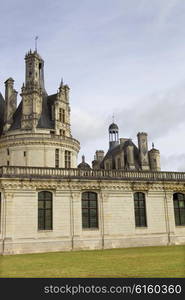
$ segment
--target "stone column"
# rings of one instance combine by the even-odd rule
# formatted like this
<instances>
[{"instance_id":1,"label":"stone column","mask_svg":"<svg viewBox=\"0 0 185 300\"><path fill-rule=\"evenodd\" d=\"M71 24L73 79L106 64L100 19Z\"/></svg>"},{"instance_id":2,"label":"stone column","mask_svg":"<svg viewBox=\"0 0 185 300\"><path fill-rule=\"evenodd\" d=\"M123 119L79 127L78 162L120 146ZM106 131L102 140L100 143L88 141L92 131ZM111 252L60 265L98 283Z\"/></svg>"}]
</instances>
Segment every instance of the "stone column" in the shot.
<instances>
[{"instance_id":1,"label":"stone column","mask_svg":"<svg viewBox=\"0 0 185 300\"><path fill-rule=\"evenodd\" d=\"M14 214L13 209L13 200L14 194L11 192L5 191L7 192L2 193L3 195L2 199L3 205L3 210L2 217L3 215L2 230L3 248L3 253L7 254L11 254L13 251L12 247L13 231Z\"/></svg>"},{"instance_id":2,"label":"stone column","mask_svg":"<svg viewBox=\"0 0 185 300\"><path fill-rule=\"evenodd\" d=\"M168 237L168 244L175 244L175 220L174 213L173 196L173 192L169 191L164 191L164 198L165 216L166 226Z\"/></svg>"}]
</instances>

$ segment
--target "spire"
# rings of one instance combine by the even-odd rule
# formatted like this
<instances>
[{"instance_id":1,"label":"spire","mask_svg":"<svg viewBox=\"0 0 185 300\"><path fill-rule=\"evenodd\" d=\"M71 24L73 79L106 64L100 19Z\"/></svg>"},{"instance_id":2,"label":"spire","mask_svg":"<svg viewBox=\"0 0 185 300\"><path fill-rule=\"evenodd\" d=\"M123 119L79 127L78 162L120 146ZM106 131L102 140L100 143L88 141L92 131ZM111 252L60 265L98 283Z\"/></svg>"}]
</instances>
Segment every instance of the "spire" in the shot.
<instances>
[{"instance_id":1,"label":"spire","mask_svg":"<svg viewBox=\"0 0 185 300\"><path fill-rule=\"evenodd\" d=\"M64 87L63 86L63 78L62 76L60 84L60 88Z\"/></svg>"},{"instance_id":2,"label":"spire","mask_svg":"<svg viewBox=\"0 0 185 300\"><path fill-rule=\"evenodd\" d=\"M82 163L85 163L85 157L86 156L82 155Z\"/></svg>"},{"instance_id":3,"label":"spire","mask_svg":"<svg viewBox=\"0 0 185 300\"><path fill-rule=\"evenodd\" d=\"M35 52L37 52L37 44L38 36L36 36L35 39Z\"/></svg>"},{"instance_id":4,"label":"spire","mask_svg":"<svg viewBox=\"0 0 185 300\"><path fill-rule=\"evenodd\" d=\"M154 143L152 141L152 149L154 149Z\"/></svg>"},{"instance_id":5,"label":"spire","mask_svg":"<svg viewBox=\"0 0 185 300\"><path fill-rule=\"evenodd\" d=\"M113 124L115 120L115 116L113 112L112 118Z\"/></svg>"}]
</instances>

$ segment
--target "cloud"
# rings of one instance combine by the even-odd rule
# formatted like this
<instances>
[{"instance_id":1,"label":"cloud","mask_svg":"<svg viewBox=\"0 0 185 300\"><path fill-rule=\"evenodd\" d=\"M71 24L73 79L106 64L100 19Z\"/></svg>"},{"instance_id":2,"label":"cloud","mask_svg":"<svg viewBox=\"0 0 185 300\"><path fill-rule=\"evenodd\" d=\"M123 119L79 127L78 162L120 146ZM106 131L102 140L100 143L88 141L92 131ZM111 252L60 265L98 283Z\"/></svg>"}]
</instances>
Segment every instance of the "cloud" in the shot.
<instances>
[{"instance_id":1,"label":"cloud","mask_svg":"<svg viewBox=\"0 0 185 300\"><path fill-rule=\"evenodd\" d=\"M162 170L167 171L174 171L185 172L185 154L183 153L178 155L176 154L168 156L161 156L161 160Z\"/></svg>"},{"instance_id":2,"label":"cloud","mask_svg":"<svg viewBox=\"0 0 185 300\"><path fill-rule=\"evenodd\" d=\"M160 138L177 129L180 124L185 124L184 114L185 108L185 85L184 83L172 89L151 95L148 95L148 97L142 98L133 106L128 109L123 108L117 111L116 114L119 120L120 128L128 131L130 135L134 135L137 131L145 131L150 133L153 138Z\"/></svg>"}]
</instances>

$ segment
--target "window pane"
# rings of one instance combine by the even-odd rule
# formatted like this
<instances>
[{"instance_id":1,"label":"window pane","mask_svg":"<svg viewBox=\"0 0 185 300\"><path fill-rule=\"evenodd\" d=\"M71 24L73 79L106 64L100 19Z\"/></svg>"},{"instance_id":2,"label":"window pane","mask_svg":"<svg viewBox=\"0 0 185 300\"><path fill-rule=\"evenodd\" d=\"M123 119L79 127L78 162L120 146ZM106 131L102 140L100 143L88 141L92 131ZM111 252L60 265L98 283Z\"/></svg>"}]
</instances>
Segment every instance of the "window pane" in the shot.
<instances>
[{"instance_id":1,"label":"window pane","mask_svg":"<svg viewBox=\"0 0 185 300\"><path fill-rule=\"evenodd\" d=\"M95 200L90 200L90 207L95 208L97 207L97 201Z\"/></svg>"},{"instance_id":2,"label":"window pane","mask_svg":"<svg viewBox=\"0 0 185 300\"><path fill-rule=\"evenodd\" d=\"M139 227L140 225L139 216L137 214L135 217L135 221L136 227Z\"/></svg>"},{"instance_id":3,"label":"window pane","mask_svg":"<svg viewBox=\"0 0 185 300\"><path fill-rule=\"evenodd\" d=\"M97 200L96 193L89 193L89 199L92 200L96 200L96 198Z\"/></svg>"},{"instance_id":4,"label":"window pane","mask_svg":"<svg viewBox=\"0 0 185 300\"><path fill-rule=\"evenodd\" d=\"M98 226L96 217L95 219L91 219L90 227L93 228L97 228Z\"/></svg>"},{"instance_id":5,"label":"window pane","mask_svg":"<svg viewBox=\"0 0 185 300\"><path fill-rule=\"evenodd\" d=\"M39 200L38 203L38 208L44 208L44 201L43 200Z\"/></svg>"},{"instance_id":6,"label":"window pane","mask_svg":"<svg viewBox=\"0 0 185 300\"><path fill-rule=\"evenodd\" d=\"M146 222L145 217L143 214L140 219L140 225L142 226L146 226Z\"/></svg>"},{"instance_id":7,"label":"window pane","mask_svg":"<svg viewBox=\"0 0 185 300\"><path fill-rule=\"evenodd\" d=\"M144 200L144 194L143 193L139 193L139 200Z\"/></svg>"},{"instance_id":8,"label":"window pane","mask_svg":"<svg viewBox=\"0 0 185 300\"><path fill-rule=\"evenodd\" d=\"M175 223L177 226L180 225L179 211L178 209L175 209Z\"/></svg>"},{"instance_id":9,"label":"window pane","mask_svg":"<svg viewBox=\"0 0 185 300\"><path fill-rule=\"evenodd\" d=\"M178 196L178 200L183 200L184 199L184 195L179 193L177 194Z\"/></svg>"},{"instance_id":10,"label":"window pane","mask_svg":"<svg viewBox=\"0 0 185 300\"><path fill-rule=\"evenodd\" d=\"M41 230L51 230L52 228L52 193L47 191L42 191L44 192L39 192L38 195L39 200L38 201L38 229Z\"/></svg>"},{"instance_id":11,"label":"window pane","mask_svg":"<svg viewBox=\"0 0 185 300\"><path fill-rule=\"evenodd\" d=\"M90 218L95 217L96 217L97 213L96 209L90 209Z\"/></svg>"},{"instance_id":12,"label":"window pane","mask_svg":"<svg viewBox=\"0 0 185 300\"><path fill-rule=\"evenodd\" d=\"M138 208L139 206L139 201L135 200L134 203L135 208Z\"/></svg>"},{"instance_id":13,"label":"window pane","mask_svg":"<svg viewBox=\"0 0 185 300\"><path fill-rule=\"evenodd\" d=\"M178 200L174 200L174 207L177 208L178 208Z\"/></svg>"},{"instance_id":14,"label":"window pane","mask_svg":"<svg viewBox=\"0 0 185 300\"><path fill-rule=\"evenodd\" d=\"M82 222L82 227L85 228L89 228L88 219L88 218L83 217Z\"/></svg>"},{"instance_id":15,"label":"window pane","mask_svg":"<svg viewBox=\"0 0 185 300\"><path fill-rule=\"evenodd\" d=\"M179 206L180 208L184 208L185 206L185 201L184 200L180 200L179 202Z\"/></svg>"},{"instance_id":16,"label":"window pane","mask_svg":"<svg viewBox=\"0 0 185 300\"><path fill-rule=\"evenodd\" d=\"M52 198L52 194L49 192L45 192L45 196L44 194L45 198L44 196L45 200L51 200Z\"/></svg>"},{"instance_id":17,"label":"window pane","mask_svg":"<svg viewBox=\"0 0 185 300\"><path fill-rule=\"evenodd\" d=\"M39 192L38 195L38 199L40 200L44 200L44 192Z\"/></svg>"},{"instance_id":18,"label":"window pane","mask_svg":"<svg viewBox=\"0 0 185 300\"><path fill-rule=\"evenodd\" d=\"M82 208L88 208L88 201L84 200L82 200Z\"/></svg>"},{"instance_id":19,"label":"window pane","mask_svg":"<svg viewBox=\"0 0 185 300\"><path fill-rule=\"evenodd\" d=\"M144 208L145 204L144 206L144 200L140 200L139 202L139 206L142 208Z\"/></svg>"},{"instance_id":20,"label":"window pane","mask_svg":"<svg viewBox=\"0 0 185 300\"><path fill-rule=\"evenodd\" d=\"M138 198L138 193L135 193L134 196L134 200L137 201L139 197Z\"/></svg>"},{"instance_id":21,"label":"window pane","mask_svg":"<svg viewBox=\"0 0 185 300\"><path fill-rule=\"evenodd\" d=\"M181 209L180 212L180 225L185 225L185 209Z\"/></svg>"},{"instance_id":22,"label":"window pane","mask_svg":"<svg viewBox=\"0 0 185 300\"><path fill-rule=\"evenodd\" d=\"M38 228L39 230L43 230L44 228L44 210L39 209L38 214Z\"/></svg>"},{"instance_id":23,"label":"window pane","mask_svg":"<svg viewBox=\"0 0 185 300\"><path fill-rule=\"evenodd\" d=\"M88 193L84 192L83 194L82 192L82 200L88 200Z\"/></svg>"},{"instance_id":24,"label":"window pane","mask_svg":"<svg viewBox=\"0 0 185 300\"><path fill-rule=\"evenodd\" d=\"M51 209L52 207L52 201L50 200L46 200L45 203L45 207L46 209L49 208Z\"/></svg>"},{"instance_id":25,"label":"window pane","mask_svg":"<svg viewBox=\"0 0 185 300\"><path fill-rule=\"evenodd\" d=\"M97 214L98 216L97 205L97 194L93 192L86 192L82 193L82 224L83 228L96 228L98 225L98 219Z\"/></svg>"},{"instance_id":26,"label":"window pane","mask_svg":"<svg viewBox=\"0 0 185 300\"><path fill-rule=\"evenodd\" d=\"M82 216L84 217L88 217L88 209L83 209L82 212Z\"/></svg>"},{"instance_id":27,"label":"window pane","mask_svg":"<svg viewBox=\"0 0 185 300\"><path fill-rule=\"evenodd\" d=\"M51 229L52 217L51 210L45 210L45 229Z\"/></svg>"}]
</instances>

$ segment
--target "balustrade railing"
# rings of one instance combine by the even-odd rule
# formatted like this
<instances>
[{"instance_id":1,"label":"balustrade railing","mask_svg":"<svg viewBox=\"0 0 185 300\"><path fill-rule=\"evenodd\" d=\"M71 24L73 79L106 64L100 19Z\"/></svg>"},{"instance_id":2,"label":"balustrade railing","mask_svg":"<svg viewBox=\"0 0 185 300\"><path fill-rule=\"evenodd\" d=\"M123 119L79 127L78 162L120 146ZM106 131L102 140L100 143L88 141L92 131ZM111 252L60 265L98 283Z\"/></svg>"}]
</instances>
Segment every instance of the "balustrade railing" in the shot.
<instances>
[{"instance_id":1,"label":"balustrade railing","mask_svg":"<svg viewBox=\"0 0 185 300\"><path fill-rule=\"evenodd\" d=\"M0 176L6 178L8 177L21 178L77 178L75 179L82 178L86 178L104 180L116 180L114 179L125 180L160 181L185 181L185 172L166 172L162 171L158 172L144 171L134 171L112 170L88 170L74 169L52 168L37 167L7 166L2 166L0 169Z\"/></svg>"}]
</instances>

